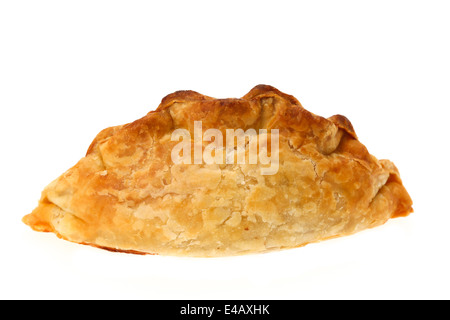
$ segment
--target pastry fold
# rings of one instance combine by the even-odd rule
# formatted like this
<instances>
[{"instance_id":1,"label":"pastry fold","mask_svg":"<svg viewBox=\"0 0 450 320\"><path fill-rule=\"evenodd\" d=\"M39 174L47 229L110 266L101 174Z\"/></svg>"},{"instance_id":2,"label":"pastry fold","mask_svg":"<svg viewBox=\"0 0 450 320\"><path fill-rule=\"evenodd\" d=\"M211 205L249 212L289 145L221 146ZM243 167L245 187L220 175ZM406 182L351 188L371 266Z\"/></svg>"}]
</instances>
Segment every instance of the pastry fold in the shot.
<instances>
[{"instance_id":1,"label":"pastry fold","mask_svg":"<svg viewBox=\"0 0 450 320\"><path fill-rule=\"evenodd\" d=\"M206 257L237 255L297 247L330 238L347 235L383 224L390 218L406 216L413 211L411 199L403 185L397 168L389 160L376 160L359 141L349 120L338 114L327 119L316 115L303 108L297 99L270 86L258 85L242 98L216 99L191 91L179 91L165 97L158 108L135 122L105 129L99 133L90 146L85 157L45 188L36 210L23 218L24 222L36 231L53 232L62 239L110 250L134 253ZM179 163L175 164L170 154L179 141L173 141L172 134L176 129L184 129L194 137L195 123L201 121L203 134L207 129L218 129L226 135L226 129L256 130L260 139L264 128L267 132L277 128L279 135L279 166L276 174L264 175L261 170L263 163ZM202 141L202 151L211 142ZM249 142L243 152L249 154Z\"/></svg>"}]
</instances>

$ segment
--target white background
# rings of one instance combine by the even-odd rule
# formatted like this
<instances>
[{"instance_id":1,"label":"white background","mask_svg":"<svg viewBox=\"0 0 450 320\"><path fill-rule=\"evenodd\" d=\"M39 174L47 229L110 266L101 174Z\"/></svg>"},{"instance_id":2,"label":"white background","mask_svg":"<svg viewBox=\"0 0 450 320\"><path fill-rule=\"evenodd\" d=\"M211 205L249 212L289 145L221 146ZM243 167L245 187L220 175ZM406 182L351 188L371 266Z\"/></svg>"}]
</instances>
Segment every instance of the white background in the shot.
<instances>
[{"instance_id":1,"label":"white background","mask_svg":"<svg viewBox=\"0 0 450 320\"><path fill-rule=\"evenodd\" d=\"M449 210L449 186L450 32L450 5L447 1L98 1L0 1L0 67L1 163L0 298L5 299L443 299L450 299ZM218 98L241 97L257 84L268 84L297 97L307 110L326 117L340 113L351 120L360 139L376 157L391 159L399 169L405 185L413 198L415 212L406 218L392 220L383 226L351 236L281 252L232 258L200 259L131 255L109 252L60 240L53 235L34 232L20 221L36 206L42 188L82 158L95 135L103 128L130 122L155 109L164 96L176 90L189 89Z\"/></svg>"}]
</instances>

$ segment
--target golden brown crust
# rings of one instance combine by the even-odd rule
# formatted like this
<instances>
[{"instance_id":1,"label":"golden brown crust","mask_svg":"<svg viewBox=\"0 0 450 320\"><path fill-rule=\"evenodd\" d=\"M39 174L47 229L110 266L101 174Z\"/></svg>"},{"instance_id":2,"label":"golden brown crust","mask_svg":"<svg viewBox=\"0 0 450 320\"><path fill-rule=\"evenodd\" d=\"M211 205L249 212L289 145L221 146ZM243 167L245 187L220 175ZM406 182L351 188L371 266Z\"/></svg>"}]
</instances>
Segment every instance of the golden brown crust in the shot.
<instances>
[{"instance_id":1,"label":"golden brown crust","mask_svg":"<svg viewBox=\"0 0 450 320\"><path fill-rule=\"evenodd\" d=\"M252 253L302 246L308 243L345 235L383 224L390 218L408 215L412 210L412 201L402 184L397 168L387 160L376 160L358 140L350 121L342 115L336 115L327 119L306 111L295 98L270 86L258 85L240 99L216 99L191 91L178 91L164 98L158 108L140 119L125 125L108 128L100 132L90 146L85 157L45 189L37 208L22 220L35 230L51 232L66 240L120 252L199 256L219 256ZM225 133L225 129L278 129L280 134L280 166L277 174L264 176L260 172L261 164L208 164L177 165L171 161L171 151L177 142L171 140L171 133L176 129L187 129L193 137L194 121L202 121L203 132L213 127Z\"/></svg>"},{"instance_id":2,"label":"golden brown crust","mask_svg":"<svg viewBox=\"0 0 450 320\"><path fill-rule=\"evenodd\" d=\"M357 137L353 127L349 119L344 116L340 115L335 115L327 119L331 121L340 128L344 130L351 136L356 139L357 139Z\"/></svg>"}]
</instances>

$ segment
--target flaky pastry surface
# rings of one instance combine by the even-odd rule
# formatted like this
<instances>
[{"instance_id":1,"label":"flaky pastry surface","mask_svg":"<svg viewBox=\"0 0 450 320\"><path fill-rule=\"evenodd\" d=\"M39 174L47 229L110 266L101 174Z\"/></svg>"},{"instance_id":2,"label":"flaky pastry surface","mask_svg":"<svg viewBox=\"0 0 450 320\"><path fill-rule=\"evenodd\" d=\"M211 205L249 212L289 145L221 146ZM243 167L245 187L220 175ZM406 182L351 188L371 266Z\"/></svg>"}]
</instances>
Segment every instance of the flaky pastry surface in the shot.
<instances>
[{"instance_id":1,"label":"flaky pastry surface","mask_svg":"<svg viewBox=\"0 0 450 320\"><path fill-rule=\"evenodd\" d=\"M22 220L34 230L54 233L64 239L111 250L135 253L207 257L247 254L296 247L330 238L347 235L383 224L390 218L408 215L412 210L412 201L403 185L396 167L389 160L376 160L358 140L349 120L339 114L327 119L308 112L295 98L269 86L259 85L241 99L216 99L191 91L179 91L165 97L157 109L135 122L105 129L97 135L84 158L45 188L37 208ZM188 129L193 134L194 121L202 121L203 129L279 129L279 171L273 175L261 175L260 164L174 164L171 159L171 151L177 142L171 141L171 133L178 128Z\"/></svg>"}]
</instances>

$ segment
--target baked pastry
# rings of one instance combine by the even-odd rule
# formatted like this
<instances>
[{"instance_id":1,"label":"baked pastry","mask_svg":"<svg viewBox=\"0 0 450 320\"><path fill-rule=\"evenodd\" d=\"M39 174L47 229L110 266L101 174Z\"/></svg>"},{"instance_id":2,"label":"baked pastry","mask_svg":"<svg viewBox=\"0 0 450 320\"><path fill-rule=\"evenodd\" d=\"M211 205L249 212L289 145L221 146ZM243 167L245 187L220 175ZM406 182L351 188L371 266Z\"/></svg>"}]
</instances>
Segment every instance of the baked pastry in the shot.
<instances>
[{"instance_id":1,"label":"baked pastry","mask_svg":"<svg viewBox=\"0 0 450 320\"><path fill-rule=\"evenodd\" d=\"M412 210L412 201L403 185L396 167L389 160L376 160L359 141L349 120L338 114L327 119L306 111L295 98L270 86L258 85L241 99L216 99L191 91L179 91L165 97L158 108L135 122L105 129L99 133L90 146L85 157L45 188L37 208L22 220L36 231L53 232L59 237L70 241L115 251L134 253L209 257L247 254L296 247L330 238L347 235L383 224L389 219L408 215ZM173 154L180 141L172 137L177 128L190 135L187 146L193 151L191 155L183 149L188 161L195 156L195 147L204 152L209 144L224 145L218 136L208 141L195 141L195 125L201 122L202 135L209 129L219 130L225 138L230 129L256 132L257 144L260 151L266 146L267 155L275 155L273 150L267 151L277 142L278 167L269 174L261 169L268 167L267 161L247 162L229 161L206 163L204 159L174 163ZM237 143L234 138L230 146L234 157L240 152L250 157L250 136L243 148L236 148ZM279 133L275 136L271 136L271 131ZM226 150L224 157L230 156Z\"/></svg>"}]
</instances>

